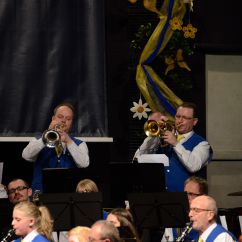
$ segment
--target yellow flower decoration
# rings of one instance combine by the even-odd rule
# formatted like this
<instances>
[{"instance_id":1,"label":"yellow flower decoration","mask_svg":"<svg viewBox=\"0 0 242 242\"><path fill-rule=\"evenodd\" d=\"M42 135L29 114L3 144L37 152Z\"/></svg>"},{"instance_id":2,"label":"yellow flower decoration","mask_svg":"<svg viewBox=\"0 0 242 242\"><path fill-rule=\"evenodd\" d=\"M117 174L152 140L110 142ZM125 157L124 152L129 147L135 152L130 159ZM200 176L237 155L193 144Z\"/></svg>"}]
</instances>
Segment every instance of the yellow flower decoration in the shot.
<instances>
[{"instance_id":1,"label":"yellow flower decoration","mask_svg":"<svg viewBox=\"0 0 242 242\"><path fill-rule=\"evenodd\" d=\"M197 28L193 27L192 24L189 24L185 27L183 27L184 35L185 38L190 38L194 39L195 37L195 33L197 32Z\"/></svg>"},{"instance_id":2,"label":"yellow flower decoration","mask_svg":"<svg viewBox=\"0 0 242 242\"><path fill-rule=\"evenodd\" d=\"M182 49L178 49L176 55L175 59L174 60L172 56L165 57L165 62L167 65L167 67L165 71L165 75L167 75L169 71L173 70L175 68L175 64L176 64L181 68L187 69L188 71L192 71L191 70L187 64L184 60L182 53L183 51Z\"/></svg>"},{"instance_id":3,"label":"yellow flower decoration","mask_svg":"<svg viewBox=\"0 0 242 242\"><path fill-rule=\"evenodd\" d=\"M171 27L171 29L175 31L176 30L182 30L182 26L183 22L182 20L176 17L172 18L174 19L171 19L169 23L170 23Z\"/></svg>"}]
</instances>

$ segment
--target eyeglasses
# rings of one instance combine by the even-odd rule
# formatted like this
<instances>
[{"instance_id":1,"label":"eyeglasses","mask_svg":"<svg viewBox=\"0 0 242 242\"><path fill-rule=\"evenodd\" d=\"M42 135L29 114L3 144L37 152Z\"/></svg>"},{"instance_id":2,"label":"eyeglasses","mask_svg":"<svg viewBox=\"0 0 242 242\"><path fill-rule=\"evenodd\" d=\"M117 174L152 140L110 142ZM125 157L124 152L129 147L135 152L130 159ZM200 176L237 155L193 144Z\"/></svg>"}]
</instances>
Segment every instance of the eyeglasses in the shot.
<instances>
[{"instance_id":1,"label":"eyeglasses","mask_svg":"<svg viewBox=\"0 0 242 242\"><path fill-rule=\"evenodd\" d=\"M192 117L183 116L179 115L175 115L175 119L182 119L187 120L191 120L194 118Z\"/></svg>"},{"instance_id":2,"label":"eyeglasses","mask_svg":"<svg viewBox=\"0 0 242 242\"><path fill-rule=\"evenodd\" d=\"M190 208L189 211L189 212L193 212L192 211L196 213L200 213L206 211L214 211L210 209L194 208Z\"/></svg>"},{"instance_id":3,"label":"eyeglasses","mask_svg":"<svg viewBox=\"0 0 242 242\"><path fill-rule=\"evenodd\" d=\"M8 190L8 194L11 194L16 193L17 190L19 193L19 191L23 191L25 189L29 189L29 187L25 186L18 186L18 187Z\"/></svg>"},{"instance_id":4,"label":"eyeglasses","mask_svg":"<svg viewBox=\"0 0 242 242\"><path fill-rule=\"evenodd\" d=\"M201 194L193 193L189 192L186 192L188 196L195 197L203 195Z\"/></svg>"}]
</instances>

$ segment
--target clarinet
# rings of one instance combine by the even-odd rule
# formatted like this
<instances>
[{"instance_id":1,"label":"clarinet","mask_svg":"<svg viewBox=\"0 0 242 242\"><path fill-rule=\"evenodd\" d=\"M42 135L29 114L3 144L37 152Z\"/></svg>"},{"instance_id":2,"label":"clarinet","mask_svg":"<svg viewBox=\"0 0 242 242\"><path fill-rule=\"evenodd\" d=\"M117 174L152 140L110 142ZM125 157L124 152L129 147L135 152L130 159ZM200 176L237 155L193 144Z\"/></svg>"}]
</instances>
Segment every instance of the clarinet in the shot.
<instances>
[{"instance_id":1,"label":"clarinet","mask_svg":"<svg viewBox=\"0 0 242 242\"><path fill-rule=\"evenodd\" d=\"M2 242L7 242L11 241L12 236L15 234L15 230L14 229L10 229L7 234L1 241Z\"/></svg>"},{"instance_id":2,"label":"clarinet","mask_svg":"<svg viewBox=\"0 0 242 242\"><path fill-rule=\"evenodd\" d=\"M191 232L192 228L192 221L191 221L189 222L188 222L180 237L179 236L176 240L176 242L183 242L186 236Z\"/></svg>"},{"instance_id":3,"label":"clarinet","mask_svg":"<svg viewBox=\"0 0 242 242\"><path fill-rule=\"evenodd\" d=\"M7 234L1 241L2 242L7 242L11 241L12 236L15 234L15 230L14 229L10 229Z\"/></svg>"}]
</instances>

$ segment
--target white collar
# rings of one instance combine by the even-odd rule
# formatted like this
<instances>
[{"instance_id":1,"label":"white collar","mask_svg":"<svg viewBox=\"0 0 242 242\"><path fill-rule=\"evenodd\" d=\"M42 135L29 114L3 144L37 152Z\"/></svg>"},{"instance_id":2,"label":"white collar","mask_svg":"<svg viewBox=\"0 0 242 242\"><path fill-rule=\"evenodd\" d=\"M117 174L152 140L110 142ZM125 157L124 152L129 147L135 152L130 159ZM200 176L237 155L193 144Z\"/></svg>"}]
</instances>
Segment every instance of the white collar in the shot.
<instances>
[{"instance_id":1,"label":"white collar","mask_svg":"<svg viewBox=\"0 0 242 242\"><path fill-rule=\"evenodd\" d=\"M22 241L23 242L31 242L39 233L38 234L37 230L34 230L32 231L28 234L26 235Z\"/></svg>"},{"instance_id":2,"label":"white collar","mask_svg":"<svg viewBox=\"0 0 242 242\"><path fill-rule=\"evenodd\" d=\"M207 238L211 232L217 225L217 223L214 223L208 227L201 235L200 237L204 240L202 241L206 241Z\"/></svg>"},{"instance_id":3,"label":"white collar","mask_svg":"<svg viewBox=\"0 0 242 242\"><path fill-rule=\"evenodd\" d=\"M189 132L181 135L185 136L184 137L184 139L183 139L179 142L183 143L189 139L194 133L193 129L192 131Z\"/></svg>"}]
</instances>

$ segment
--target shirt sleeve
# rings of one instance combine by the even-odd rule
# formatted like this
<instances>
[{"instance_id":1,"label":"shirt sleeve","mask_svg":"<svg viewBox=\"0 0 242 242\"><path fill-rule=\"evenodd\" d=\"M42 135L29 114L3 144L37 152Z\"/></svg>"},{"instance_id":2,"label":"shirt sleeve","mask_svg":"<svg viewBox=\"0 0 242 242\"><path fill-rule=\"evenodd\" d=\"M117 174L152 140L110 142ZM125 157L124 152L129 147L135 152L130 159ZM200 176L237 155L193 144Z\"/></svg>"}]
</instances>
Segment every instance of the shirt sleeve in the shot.
<instances>
[{"instance_id":1,"label":"shirt sleeve","mask_svg":"<svg viewBox=\"0 0 242 242\"><path fill-rule=\"evenodd\" d=\"M220 234L219 234L214 241L215 242L234 242L238 240L234 240L230 234L225 232Z\"/></svg>"},{"instance_id":2,"label":"shirt sleeve","mask_svg":"<svg viewBox=\"0 0 242 242\"><path fill-rule=\"evenodd\" d=\"M210 146L207 141L203 141L198 144L198 145L194 147L192 151L185 149L185 148L182 144L178 142L176 146L173 147L174 150L182 163L187 169L187 170L191 172L195 172L201 169L204 165L208 163L210 156Z\"/></svg>"},{"instance_id":3,"label":"shirt sleeve","mask_svg":"<svg viewBox=\"0 0 242 242\"><path fill-rule=\"evenodd\" d=\"M41 138L38 139L34 138L34 139L29 142L29 143L24 149L22 153L22 156L25 160L33 162L36 160L39 153L45 146Z\"/></svg>"},{"instance_id":4,"label":"shirt sleeve","mask_svg":"<svg viewBox=\"0 0 242 242\"><path fill-rule=\"evenodd\" d=\"M156 151L160 143L159 137L146 137L142 144L137 150L135 153L134 158L138 158L139 157L143 154L151 154L156 153Z\"/></svg>"},{"instance_id":5,"label":"shirt sleeve","mask_svg":"<svg viewBox=\"0 0 242 242\"><path fill-rule=\"evenodd\" d=\"M80 167L84 168L89 166L89 153L87 145L85 142L83 142L78 145L74 142L72 140L72 143L67 146L67 148L72 156L77 166Z\"/></svg>"}]
</instances>

